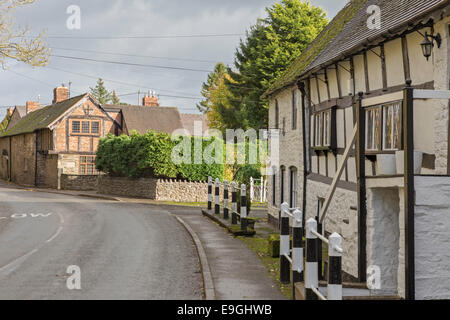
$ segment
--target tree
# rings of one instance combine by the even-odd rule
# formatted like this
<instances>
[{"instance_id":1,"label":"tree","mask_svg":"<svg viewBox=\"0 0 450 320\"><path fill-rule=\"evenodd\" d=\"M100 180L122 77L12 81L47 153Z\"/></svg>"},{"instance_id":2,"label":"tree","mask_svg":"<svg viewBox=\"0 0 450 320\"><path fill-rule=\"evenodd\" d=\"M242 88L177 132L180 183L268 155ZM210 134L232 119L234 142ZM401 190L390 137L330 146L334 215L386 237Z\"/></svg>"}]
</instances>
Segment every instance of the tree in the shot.
<instances>
[{"instance_id":1,"label":"tree","mask_svg":"<svg viewBox=\"0 0 450 320\"><path fill-rule=\"evenodd\" d=\"M104 82L101 78L99 78L95 87L96 88L90 88L92 94L100 104L107 104L111 102L112 98L111 92L110 94L105 87Z\"/></svg>"},{"instance_id":2,"label":"tree","mask_svg":"<svg viewBox=\"0 0 450 320\"><path fill-rule=\"evenodd\" d=\"M116 105L120 104L120 100L117 96L115 90L113 90L111 98L111 103L115 105Z\"/></svg>"},{"instance_id":3,"label":"tree","mask_svg":"<svg viewBox=\"0 0 450 320\"><path fill-rule=\"evenodd\" d=\"M228 90L227 108L215 107L221 115L222 126L230 128L236 127L246 129L250 127L257 129L268 127L268 101L260 97L269 87L306 48L327 24L326 14L321 8L313 6L307 1L295 0L284 0L266 9L267 17L259 20L247 32L245 40L241 40L235 54L235 69L228 68L227 74L230 79L225 78L225 83ZM221 114L225 112L234 114L233 121L228 122L226 117ZM210 103L215 103L212 99Z\"/></svg>"},{"instance_id":4,"label":"tree","mask_svg":"<svg viewBox=\"0 0 450 320\"><path fill-rule=\"evenodd\" d=\"M12 108L9 108L7 111L6 115L2 122L0 124L0 132L4 132L6 129L8 125L12 115Z\"/></svg>"},{"instance_id":5,"label":"tree","mask_svg":"<svg viewBox=\"0 0 450 320\"><path fill-rule=\"evenodd\" d=\"M26 28L19 28L15 26L12 14L16 8L29 4L33 4L35 0L0 0L0 63L4 69L6 68L8 59L16 60L34 66L44 66L48 64L50 51L43 42L42 39L45 33L41 33L38 37L27 37L29 30Z\"/></svg>"}]
</instances>

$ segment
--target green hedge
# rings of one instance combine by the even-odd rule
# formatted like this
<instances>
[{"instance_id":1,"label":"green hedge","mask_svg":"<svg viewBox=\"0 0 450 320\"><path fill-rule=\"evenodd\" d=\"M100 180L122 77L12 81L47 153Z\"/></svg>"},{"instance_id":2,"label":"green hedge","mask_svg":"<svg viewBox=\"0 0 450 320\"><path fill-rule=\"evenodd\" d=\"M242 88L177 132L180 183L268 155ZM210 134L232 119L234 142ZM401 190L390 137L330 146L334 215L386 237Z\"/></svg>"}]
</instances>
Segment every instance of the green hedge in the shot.
<instances>
[{"instance_id":1,"label":"green hedge","mask_svg":"<svg viewBox=\"0 0 450 320\"><path fill-rule=\"evenodd\" d=\"M172 152L183 137L177 139L172 139L171 135L164 133L159 133L150 131L145 134L139 134L134 132L129 136L124 135L117 137L113 135L109 135L105 138L101 139L99 145L97 152L96 165L97 169L114 176L124 176L133 178L146 177L152 177L175 178L186 179L190 181L206 181L209 176L217 177L222 179L224 168L223 164L208 164L203 161L201 164L175 164L172 160ZM202 146L202 153L215 139L192 138L184 137L186 139L191 139L192 150L191 155L192 161L194 158L194 139L199 139Z\"/></svg>"}]
</instances>

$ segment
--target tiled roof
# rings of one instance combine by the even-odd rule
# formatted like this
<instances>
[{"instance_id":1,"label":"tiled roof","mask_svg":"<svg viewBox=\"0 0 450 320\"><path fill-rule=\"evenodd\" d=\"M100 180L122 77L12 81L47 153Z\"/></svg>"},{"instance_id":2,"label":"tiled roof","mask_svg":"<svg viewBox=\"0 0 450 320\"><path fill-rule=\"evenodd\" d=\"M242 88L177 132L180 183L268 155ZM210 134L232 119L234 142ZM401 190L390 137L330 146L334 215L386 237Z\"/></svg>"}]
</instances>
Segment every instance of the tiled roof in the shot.
<instances>
[{"instance_id":1,"label":"tiled roof","mask_svg":"<svg viewBox=\"0 0 450 320\"><path fill-rule=\"evenodd\" d=\"M195 131L194 130L194 126L196 122L201 122L202 124L202 132L199 134L204 134L209 128L207 119L206 115L198 114L180 114L183 127L185 129L192 135L194 135Z\"/></svg>"},{"instance_id":2,"label":"tiled roof","mask_svg":"<svg viewBox=\"0 0 450 320\"><path fill-rule=\"evenodd\" d=\"M10 129L0 135L0 137L4 137L18 135L27 133L31 133L37 130L46 128L59 117L65 112L82 99L87 95L85 94L48 106L39 109L26 115L14 126Z\"/></svg>"},{"instance_id":3,"label":"tiled roof","mask_svg":"<svg viewBox=\"0 0 450 320\"><path fill-rule=\"evenodd\" d=\"M420 19L423 15L445 5L449 6L449 0L351 0L336 16L305 51L275 82L266 92L265 95L269 95L282 88L293 83L298 78L306 73L339 57L352 51L368 40L376 38L387 32L394 30L407 24L412 21ZM369 29L367 25L367 21L369 17L367 10L370 5L376 5L380 7L381 13L381 29Z\"/></svg>"},{"instance_id":4,"label":"tiled roof","mask_svg":"<svg viewBox=\"0 0 450 320\"><path fill-rule=\"evenodd\" d=\"M174 131L183 127L178 109L175 107L150 107L136 106L114 105L104 105L105 110L121 110L122 112L124 124L130 133L133 129L139 133L144 134L150 130L153 130L159 132L171 133Z\"/></svg>"}]
</instances>

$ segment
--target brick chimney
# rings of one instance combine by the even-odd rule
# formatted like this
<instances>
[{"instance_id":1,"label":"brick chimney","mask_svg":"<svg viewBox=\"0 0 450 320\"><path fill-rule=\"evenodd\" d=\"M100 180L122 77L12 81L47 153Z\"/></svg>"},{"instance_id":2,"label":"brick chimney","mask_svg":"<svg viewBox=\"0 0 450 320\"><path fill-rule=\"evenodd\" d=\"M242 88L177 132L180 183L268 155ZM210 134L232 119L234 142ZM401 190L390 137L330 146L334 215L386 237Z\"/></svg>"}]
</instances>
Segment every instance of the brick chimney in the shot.
<instances>
[{"instance_id":1,"label":"brick chimney","mask_svg":"<svg viewBox=\"0 0 450 320\"><path fill-rule=\"evenodd\" d=\"M66 100L69 98L69 89L63 85L60 87L58 87L54 89L54 95L53 104Z\"/></svg>"},{"instance_id":2,"label":"brick chimney","mask_svg":"<svg viewBox=\"0 0 450 320\"><path fill-rule=\"evenodd\" d=\"M149 94L145 96L144 95L143 102L143 106L150 107L159 107L159 101L157 97L156 97L154 92L149 92Z\"/></svg>"},{"instance_id":3,"label":"brick chimney","mask_svg":"<svg viewBox=\"0 0 450 320\"><path fill-rule=\"evenodd\" d=\"M28 114L37 110L41 107L40 103L38 102L27 101L26 104L26 114Z\"/></svg>"}]
</instances>

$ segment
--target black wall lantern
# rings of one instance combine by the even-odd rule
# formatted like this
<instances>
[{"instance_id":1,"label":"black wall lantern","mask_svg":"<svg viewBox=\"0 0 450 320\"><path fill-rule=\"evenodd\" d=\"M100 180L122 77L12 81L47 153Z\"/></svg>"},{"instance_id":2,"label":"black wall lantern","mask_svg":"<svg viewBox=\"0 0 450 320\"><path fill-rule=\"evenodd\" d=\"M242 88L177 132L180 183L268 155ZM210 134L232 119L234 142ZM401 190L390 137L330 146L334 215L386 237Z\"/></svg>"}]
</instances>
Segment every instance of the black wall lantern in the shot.
<instances>
[{"instance_id":1,"label":"black wall lantern","mask_svg":"<svg viewBox=\"0 0 450 320\"><path fill-rule=\"evenodd\" d=\"M436 41L438 48L440 48L442 39L439 33L436 36L432 35L428 35L425 31L425 34L423 42L421 44L422 49L423 53L427 60L428 62L430 55L431 57L433 46L434 48L434 43L432 42ZM431 37L431 41L430 39Z\"/></svg>"}]
</instances>

